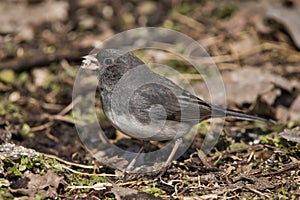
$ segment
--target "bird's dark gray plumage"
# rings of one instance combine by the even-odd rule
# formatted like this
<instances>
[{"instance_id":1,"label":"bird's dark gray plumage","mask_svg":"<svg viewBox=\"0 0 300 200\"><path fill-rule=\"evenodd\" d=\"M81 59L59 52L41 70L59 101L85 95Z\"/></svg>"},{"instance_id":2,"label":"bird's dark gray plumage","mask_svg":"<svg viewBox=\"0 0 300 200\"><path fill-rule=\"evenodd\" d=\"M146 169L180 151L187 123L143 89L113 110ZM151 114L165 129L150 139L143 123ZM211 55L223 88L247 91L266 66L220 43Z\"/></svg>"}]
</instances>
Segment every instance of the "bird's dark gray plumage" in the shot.
<instances>
[{"instance_id":1,"label":"bird's dark gray plumage","mask_svg":"<svg viewBox=\"0 0 300 200\"><path fill-rule=\"evenodd\" d=\"M103 49L98 51L96 55L88 55L83 63L82 68L86 68L96 70L99 85L102 107L106 116L116 128L129 136L146 141L152 140L157 141L163 141L177 139L174 147L165 165L165 168L171 160L181 142L183 135L189 132L192 127L202 121L212 117L222 117L226 116L248 120L256 120L266 122L270 121L263 118L246 114L241 112L231 110L227 110L204 101L183 89L168 79L153 72L138 58L132 53L114 49ZM114 94L121 93L120 96ZM151 80L150 82L145 80Z\"/></svg>"}]
</instances>

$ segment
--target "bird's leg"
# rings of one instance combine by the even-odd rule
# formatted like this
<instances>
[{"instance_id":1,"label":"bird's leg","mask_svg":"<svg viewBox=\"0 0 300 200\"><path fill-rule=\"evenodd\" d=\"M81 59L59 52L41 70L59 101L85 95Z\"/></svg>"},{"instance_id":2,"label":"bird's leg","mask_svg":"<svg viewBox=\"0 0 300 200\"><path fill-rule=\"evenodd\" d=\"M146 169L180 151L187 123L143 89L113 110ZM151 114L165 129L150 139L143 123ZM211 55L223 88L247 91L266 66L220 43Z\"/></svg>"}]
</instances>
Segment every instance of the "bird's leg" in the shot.
<instances>
[{"instance_id":1,"label":"bird's leg","mask_svg":"<svg viewBox=\"0 0 300 200\"><path fill-rule=\"evenodd\" d=\"M126 168L125 171L125 173L131 172L130 171L133 167L137 161L139 157L144 149L144 146L142 146L139 151L133 159Z\"/></svg>"},{"instance_id":2,"label":"bird's leg","mask_svg":"<svg viewBox=\"0 0 300 200\"><path fill-rule=\"evenodd\" d=\"M172 160L179 147L182 143L182 138L177 138L179 139L176 139L174 146L167 160L164 164L161 170L161 172L159 176L160 177L164 174L168 166Z\"/></svg>"}]
</instances>

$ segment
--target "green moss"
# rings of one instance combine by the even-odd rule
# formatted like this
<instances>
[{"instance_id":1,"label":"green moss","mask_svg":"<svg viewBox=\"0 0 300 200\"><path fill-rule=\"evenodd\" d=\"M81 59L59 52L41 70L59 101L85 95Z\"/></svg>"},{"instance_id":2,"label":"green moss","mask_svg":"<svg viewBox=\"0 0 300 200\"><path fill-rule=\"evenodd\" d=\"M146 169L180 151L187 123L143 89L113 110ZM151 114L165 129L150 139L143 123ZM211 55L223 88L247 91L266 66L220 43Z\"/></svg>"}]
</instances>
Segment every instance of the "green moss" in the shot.
<instances>
[{"instance_id":1,"label":"green moss","mask_svg":"<svg viewBox=\"0 0 300 200\"><path fill-rule=\"evenodd\" d=\"M49 199L47 197L40 194L36 194L35 197L36 200L40 200Z\"/></svg>"},{"instance_id":2,"label":"green moss","mask_svg":"<svg viewBox=\"0 0 300 200\"><path fill-rule=\"evenodd\" d=\"M184 31L185 27L186 26L180 23L175 22L170 20L166 20L163 25L164 28L170 29L178 31Z\"/></svg>"},{"instance_id":3,"label":"green moss","mask_svg":"<svg viewBox=\"0 0 300 200\"><path fill-rule=\"evenodd\" d=\"M280 199L289 199L289 193L283 185L282 188L281 186L279 192L280 194L279 195Z\"/></svg>"},{"instance_id":4,"label":"green moss","mask_svg":"<svg viewBox=\"0 0 300 200\"><path fill-rule=\"evenodd\" d=\"M187 62L186 62L182 60L171 60L166 63L169 67L170 66L178 71L182 73L193 73L191 74L197 73L197 70L193 67L188 65ZM180 48L179 46L178 48Z\"/></svg>"},{"instance_id":5,"label":"green moss","mask_svg":"<svg viewBox=\"0 0 300 200\"><path fill-rule=\"evenodd\" d=\"M243 142L239 142L241 143L234 143L229 146L230 150L234 150L248 147L248 145Z\"/></svg>"},{"instance_id":6,"label":"green moss","mask_svg":"<svg viewBox=\"0 0 300 200\"><path fill-rule=\"evenodd\" d=\"M163 190L159 188L157 188L157 182L154 182L150 183L150 184L146 186L140 187L140 190L149 194L151 194L155 196L156 197L160 196L161 195L165 194L167 193Z\"/></svg>"},{"instance_id":7,"label":"green moss","mask_svg":"<svg viewBox=\"0 0 300 200\"><path fill-rule=\"evenodd\" d=\"M11 84L15 82L16 78L15 74L13 70L4 70L0 72L0 81L2 81L6 83Z\"/></svg>"},{"instance_id":8,"label":"green moss","mask_svg":"<svg viewBox=\"0 0 300 200\"><path fill-rule=\"evenodd\" d=\"M41 175L43 175L49 170L56 170L61 171L62 169L61 165L54 159L52 159L42 156L29 157L27 156L22 156L21 158L16 160L6 159L4 161L4 166L7 170L5 171L9 174L13 174L16 176L21 176L24 172L28 170L32 171Z\"/></svg>"},{"instance_id":9,"label":"green moss","mask_svg":"<svg viewBox=\"0 0 300 200\"><path fill-rule=\"evenodd\" d=\"M43 82L42 87L45 89L51 90L52 91L59 92L61 88L60 85L59 86L57 79L58 81L58 77L52 74L48 76L47 76L46 80Z\"/></svg>"},{"instance_id":10,"label":"green moss","mask_svg":"<svg viewBox=\"0 0 300 200\"><path fill-rule=\"evenodd\" d=\"M210 126L210 122L208 121L204 121L202 122L197 125L197 129L198 133L200 133L202 135L206 135L208 131Z\"/></svg>"},{"instance_id":11,"label":"green moss","mask_svg":"<svg viewBox=\"0 0 300 200\"><path fill-rule=\"evenodd\" d=\"M29 81L29 76L28 72L23 72L19 74L17 78L18 81L22 83L25 83Z\"/></svg>"},{"instance_id":12,"label":"green moss","mask_svg":"<svg viewBox=\"0 0 300 200\"><path fill-rule=\"evenodd\" d=\"M191 12L193 8L193 5L190 3L185 2L183 3L182 4L175 7L172 11L174 12L178 12L182 14L187 14Z\"/></svg>"},{"instance_id":13,"label":"green moss","mask_svg":"<svg viewBox=\"0 0 300 200\"><path fill-rule=\"evenodd\" d=\"M0 101L0 116L3 116L11 114L15 117L21 117L20 110L19 106L11 102L7 101Z\"/></svg>"},{"instance_id":14,"label":"green moss","mask_svg":"<svg viewBox=\"0 0 300 200\"><path fill-rule=\"evenodd\" d=\"M103 111L101 109L101 112L96 112L94 107L92 107L86 110L88 111L84 113L84 114L79 111L81 110L74 110L68 115L65 116L70 119L75 119L81 121L90 123L94 123L94 122L98 121L98 119L102 120L106 119L106 117ZM92 117L94 116L95 113L97 118Z\"/></svg>"},{"instance_id":15,"label":"green moss","mask_svg":"<svg viewBox=\"0 0 300 200\"><path fill-rule=\"evenodd\" d=\"M34 136L34 135L31 131L31 130L30 126L26 123L24 123L21 130L21 137L24 139L29 138Z\"/></svg>"},{"instance_id":16,"label":"green moss","mask_svg":"<svg viewBox=\"0 0 300 200\"><path fill-rule=\"evenodd\" d=\"M0 190L0 199L11 200L15 199L12 193L6 188L3 188L1 185Z\"/></svg>"},{"instance_id":17,"label":"green moss","mask_svg":"<svg viewBox=\"0 0 300 200\"><path fill-rule=\"evenodd\" d=\"M232 2L230 3L228 2L225 6L219 7L216 12L216 14L217 18L222 19L228 18L228 17L232 16L235 11L237 10L237 6L236 4Z\"/></svg>"},{"instance_id":18,"label":"green moss","mask_svg":"<svg viewBox=\"0 0 300 200\"><path fill-rule=\"evenodd\" d=\"M263 144L267 144L277 147L286 147L287 142L284 140L279 136L278 136L276 132L273 133L272 133L265 135L259 135L259 138L261 142L259 143Z\"/></svg>"},{"instance_id":19,"label":"green moss","mask_svg":"<svg viewBox=\"0 0 300 200\"><path fill-rule=\"evenodd\" d=\"M292 121L287 124L286 128L291 129L295 127L300 126L300 120L296 121ZM283 126L282 130L281 131L277 131L279 132L283 131L284 127L285 129L284 125L280 125Z\"/></svg>"}]
</instances>

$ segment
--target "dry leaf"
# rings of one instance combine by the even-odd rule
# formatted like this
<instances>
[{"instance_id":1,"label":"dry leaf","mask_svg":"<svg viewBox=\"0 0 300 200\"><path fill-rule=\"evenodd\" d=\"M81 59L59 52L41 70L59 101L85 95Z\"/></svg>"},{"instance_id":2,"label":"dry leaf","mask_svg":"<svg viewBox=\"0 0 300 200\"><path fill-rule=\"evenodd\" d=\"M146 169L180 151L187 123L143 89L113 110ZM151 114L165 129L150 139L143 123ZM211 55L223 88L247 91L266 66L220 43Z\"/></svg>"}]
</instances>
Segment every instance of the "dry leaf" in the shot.
<instances>
[{"instance_id":1,"label":"dry leaf","mask_svg":"<svg viewBox=\"0 0 300 200\"><path fill-rule=\"evenodd\" d=\"M274 103L274 101L281 93L278 89L274 89L275 87L290 91L294 88L300 87L299 83L295 81L286 79L277 75L271 73L263 70L259 68L249 67L243 67L243 68L224 74L223 79L225 85L227 101L229 103L234 103L240 105L247 103L251 104L255 102L260 95L267 100L268 104ZM196 92L202 94L204 98L209 100L209 95L206 89L202 89L205 87L205 83L198 83L194 88ZM210 82L213 84L213 80Z\"/></svg>"},{"instance_id":2,"label":"dry leaf","mask_svg":"<svg viewBox=\"0 0 300 200\"><path fill-rule=\"evenodd\" d=\"M67 17L68 13L68 3L63 1L48 1L43 3L27 6L25 4L9 3L6 1L0 1L0 32L3 33L13 33L21 31L24 28L29 26L33 24L35 25L39 25L44 22L48 21L63 20Z\"/></svg>"},{"instance_id":3,"label":"dry leaf","mask_svg":"<svg viewBox=\"0 0 300 200\"><path fill-rule=\"evenodd\" d=\"M11 193L12 192L16 192L26 194L30 196L30 197L34 197L37 195L35 194L40 194L46 197L57 197L57 189L59 185L59 184L63 178L59 176L52 171L48 171L45 175L42 176L38 174L34 174L29 171L25 172L25 177L18 182L26 183L21 185L24 187L19 188L13 187L16 189L10 188ZM25 182L23 181L21 180L25 180Z\"/></svg>"},{"instance_id":4,"label":"dry leaf","mask_svg":"<svg viewBox=\"0 0 300 200\"><path fill-rule=\"evenodd\" d=\"M300 15L299 16L300 10L300 6L299 2L297 5L297 1L290 1L294 3L294 5L288 7L283 5L278 2L277 3L272 1L272 3L268 3L266 15L266 17L274 20L278 23L283 25L283 26L289 34L294 42L294 43L300 50L300 25L299 21Z\"/></svg>"},{"instance_id":5,"label":"dry leaf","mask_svg":"<svg viewBox=\"0 0 300 200\"><path fill-rule=\"evenodd\" d=\"M297 128L289 129L285 129L283 132L279 133L279 135L286 139L286 140L295 142L300 143L300 127L295 127Z\"/></svg>"}]
</instances>

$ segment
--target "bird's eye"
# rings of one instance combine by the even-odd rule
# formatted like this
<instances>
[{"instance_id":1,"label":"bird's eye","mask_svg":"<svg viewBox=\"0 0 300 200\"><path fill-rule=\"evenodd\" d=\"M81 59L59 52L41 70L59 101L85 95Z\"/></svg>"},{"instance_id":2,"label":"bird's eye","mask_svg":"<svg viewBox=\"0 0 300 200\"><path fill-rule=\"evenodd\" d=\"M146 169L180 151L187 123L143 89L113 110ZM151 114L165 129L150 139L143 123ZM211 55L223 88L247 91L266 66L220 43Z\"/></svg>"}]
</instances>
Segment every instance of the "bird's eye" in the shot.
<instances>
[{"instance_id":1,"label":"bird's eye","mask_svg":"<svg viewBox=\"0 0 300 200\"><path fill-rule=\"evenodd\" d=\"M107 57L104 61L105 65L111 65L113 63L112 59L108 58Z\"/></svg>"}]
</instances>

